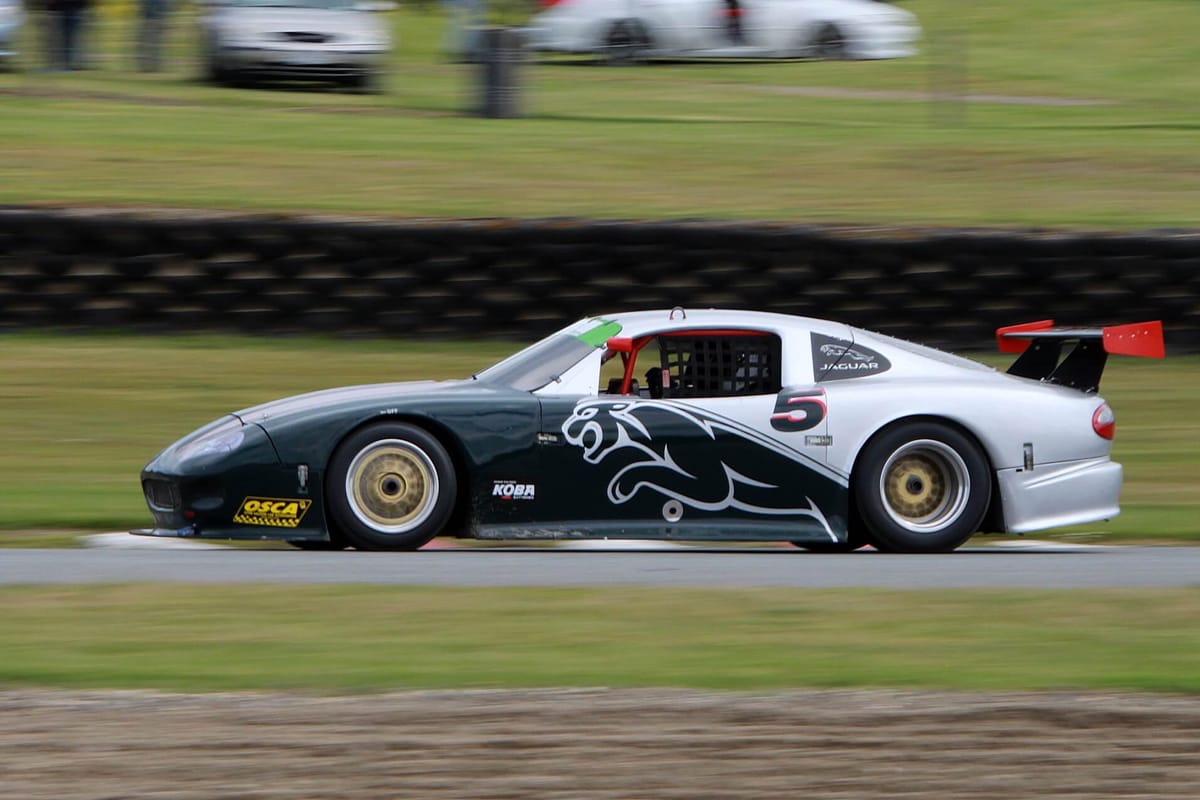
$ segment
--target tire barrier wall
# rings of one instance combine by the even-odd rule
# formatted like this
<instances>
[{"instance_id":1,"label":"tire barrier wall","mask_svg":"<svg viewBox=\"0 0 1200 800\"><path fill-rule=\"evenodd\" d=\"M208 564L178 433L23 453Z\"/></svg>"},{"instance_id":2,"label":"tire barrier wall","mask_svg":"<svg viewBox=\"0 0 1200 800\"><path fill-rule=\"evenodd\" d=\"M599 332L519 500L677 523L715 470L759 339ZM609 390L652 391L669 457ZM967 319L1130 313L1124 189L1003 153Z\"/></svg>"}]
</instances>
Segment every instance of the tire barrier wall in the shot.
<instances>
[{"instance_id":1,"label":"tire barrier wall","mask_svg":"<svg viewBox=\"0 0 1200 800\"><path fill-rule=\"evenodd\" d=\"M534 338L582 316L616 310L677 306L754 308L834 319L945 348L991 350L996 326L1047 318L1071 325L1163 319L1170 349L1200 351L1200 231L1167 231L1120 234L960 229L916 229L683 222L364 220L360 219L251 217L186 212L126 212L0 208L0 329L61 328L119 328L155 331L200 330L444 338Z\"/></svg>"}]
</instances>

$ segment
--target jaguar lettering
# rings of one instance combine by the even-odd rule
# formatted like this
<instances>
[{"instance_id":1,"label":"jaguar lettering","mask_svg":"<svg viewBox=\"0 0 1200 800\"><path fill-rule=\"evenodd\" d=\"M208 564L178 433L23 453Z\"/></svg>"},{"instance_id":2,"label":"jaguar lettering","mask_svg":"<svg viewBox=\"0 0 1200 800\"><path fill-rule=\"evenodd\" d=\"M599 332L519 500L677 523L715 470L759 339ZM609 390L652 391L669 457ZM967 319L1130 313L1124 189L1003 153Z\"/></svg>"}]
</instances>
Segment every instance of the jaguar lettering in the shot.
<instances>
[{"instance_id":1,"label":"jaguar lettering","mask_svg":"<svg viewBox=\"0 0 1200 800\"><path fill-rule=\"evenodd\" d=\"M870 349L856 343L812 333L812 354L815 377L819 381L829 381L855 378L880 374L889 370L892 366L886 357Z\"/></svg>"}]
</instances>

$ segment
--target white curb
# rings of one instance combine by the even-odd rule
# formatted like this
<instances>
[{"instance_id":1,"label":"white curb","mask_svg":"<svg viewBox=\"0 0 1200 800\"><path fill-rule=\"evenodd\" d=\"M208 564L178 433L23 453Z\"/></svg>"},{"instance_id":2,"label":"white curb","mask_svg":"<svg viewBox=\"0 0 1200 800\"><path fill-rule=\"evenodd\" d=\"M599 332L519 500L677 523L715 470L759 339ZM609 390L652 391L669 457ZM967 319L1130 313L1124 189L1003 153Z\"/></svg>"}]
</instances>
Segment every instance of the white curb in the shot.
<instances>
[{"instance_id":1,"label":"white curb","mask_svg":"<svg viewBox=\"0 0 1200 800\"><path fill-rule=\"evenodd\" d=\"M83 537L85 547L94 548L133 549L171 549L222 548L222 545L191 539L167 537L141 536L134 535L124 532L114 532L91 535Z\"/></svg>"}]
</instances>

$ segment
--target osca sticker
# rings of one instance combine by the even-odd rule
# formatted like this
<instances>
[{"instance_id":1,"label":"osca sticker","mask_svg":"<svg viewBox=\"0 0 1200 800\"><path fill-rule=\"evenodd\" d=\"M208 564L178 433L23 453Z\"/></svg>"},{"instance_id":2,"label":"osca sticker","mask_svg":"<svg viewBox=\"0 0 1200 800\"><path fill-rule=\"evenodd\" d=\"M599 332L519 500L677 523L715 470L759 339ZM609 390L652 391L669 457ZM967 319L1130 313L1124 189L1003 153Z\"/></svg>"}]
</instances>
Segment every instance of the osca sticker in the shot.
<instances>
[{"instance_id":1,"label":"osca sticker","mask_svg":"<svg viewBox=\"0 0 1200 800\"><path fill-rule=\"evenodd\" d=\"M234 523L250 525L291 528L297 528L310 506L312 501L308 499L298 499L251 497L246 497L233 518Z\"/></svg>"},{"instance_id":2,"label":"osca sticker","mask_svg":"<svg viewBox=\"0 0 1200 800\"><path fill-rule=\"evenodd\" d=\"M492 497L496 500L508 501L517 500L535 500L535 485L524 483L496 480L493 485Z\"/></svg>"}]
</instances>

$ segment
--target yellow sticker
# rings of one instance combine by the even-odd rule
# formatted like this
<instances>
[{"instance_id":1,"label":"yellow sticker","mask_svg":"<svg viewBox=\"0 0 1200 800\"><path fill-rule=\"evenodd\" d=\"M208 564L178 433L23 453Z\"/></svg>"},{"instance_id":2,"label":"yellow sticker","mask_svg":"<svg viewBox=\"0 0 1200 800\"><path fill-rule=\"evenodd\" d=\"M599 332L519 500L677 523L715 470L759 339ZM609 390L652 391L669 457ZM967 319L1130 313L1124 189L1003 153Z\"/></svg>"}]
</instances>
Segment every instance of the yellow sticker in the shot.
<instances>
[{"instance_id":1,"label":"yellow sticker","mask_svg":"<svg viewBox=\"0 0 1200 800\"><path fill-rule=\"evenodd\" d=\"M291 528L297 527L313 501L306 499L296 499L253 497L246 497L233 518L234 523L264 526Z\"/></svg>"}]
</instances>

